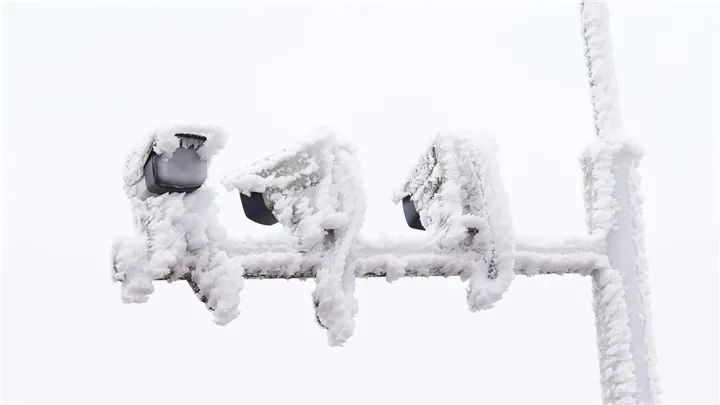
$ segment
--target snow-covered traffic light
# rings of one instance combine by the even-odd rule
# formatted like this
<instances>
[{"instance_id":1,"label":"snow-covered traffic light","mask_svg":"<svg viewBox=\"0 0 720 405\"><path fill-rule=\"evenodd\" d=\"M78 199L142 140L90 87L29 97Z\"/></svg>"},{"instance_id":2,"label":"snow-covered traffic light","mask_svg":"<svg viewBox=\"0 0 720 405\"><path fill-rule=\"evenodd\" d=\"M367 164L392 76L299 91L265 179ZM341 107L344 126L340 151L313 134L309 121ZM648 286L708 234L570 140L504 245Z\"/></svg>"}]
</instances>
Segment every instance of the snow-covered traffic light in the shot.
<instances>
[{"instance_id":1,"label":"snow-covered traffic light","mask_svg":"<svg viewBox=\"0 0 720 405\"><path fill-rule=\"evenodd\" d=\"M208 140L205 136L189 133L179 133L174 135L178 142L177 148L171 153L165 155L159 154L152 149L144 166L145 186L151 194L162 194L170 192L192 192L202 186L207 176L207 162L199 156L198 149Z\"/></svg>"},{"instance_id":2,"label":"snow-covered traffic light","mask_svg":"<svg viewBox=\"0 0 720 405\"><path fill-rule=\"evenodd\" d=\"M514 241L507 199L499 173L496 157L496 145L492 137L479 134L461 134L440 134L412 170L410 176L394 194L395 203L402 202L405 218L410 228L427 230L435 244L441 251L452 253L464 253L476 255L473 267L464 272L464 277L470 279L468 302L472 311L490 307L500 298L513 279L513 261Z\"/></svg>"},{"instance_id":3,"label":"snow-covered traffic light","mask_svg":"<svg viewBox=\"0 0 720 405\"><path fill-rule=\"evenodd\" d=\"M135 235L118 238L113 245L112 258L113 262L112 275L114 280L120 282L122 300L126 302L145 302L154 289L152 284L154 280L186 280L198 296L213 313L215 322L224 324L235 318L243 281L242 274L236 270L242 267L238 258L228 256L227 234L218 220L214 189L204 186L211 157L225 145L226 137L225 132L213 127L179 126L153 132L132 151L126 160L124 173L125 189L132 208L136 230Z\"/></svg>"},{"instance_id":4,"label":"snow-covered traffic light","mask_svg":"<svg viewBox=\"0 0 720 405\"><path fill-rule=\"evenodd\" d=\"M314 140L280 152L264 159L246 168L229 174L223 182L228 190L237 190L240 195L245 215L254 222L269 225L279 222L293 241L295 250L306 257L318 257L316 276L317 286L313 294L313 301L317 322L327 330L329 343L339 345L345 342L354 330L354 316L357 311L357 303L354 297L354 273L349 259L352 255L353 245L364 217L365 199L356 159L350 147L340 143L330 134L322 134Z\"/></svg>"}]
</instances>

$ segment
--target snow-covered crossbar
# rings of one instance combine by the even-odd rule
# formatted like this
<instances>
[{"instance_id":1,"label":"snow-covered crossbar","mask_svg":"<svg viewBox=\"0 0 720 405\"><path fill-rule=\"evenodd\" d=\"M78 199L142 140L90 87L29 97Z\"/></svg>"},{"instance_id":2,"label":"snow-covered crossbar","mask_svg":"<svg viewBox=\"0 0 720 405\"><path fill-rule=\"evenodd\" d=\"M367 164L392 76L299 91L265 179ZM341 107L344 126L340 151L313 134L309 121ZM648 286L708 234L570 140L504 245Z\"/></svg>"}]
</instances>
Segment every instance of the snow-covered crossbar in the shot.
<instances>
[{"instance_id":1,"label":"snow-covered crossbar","mask_svg":"<svg viewBox=\"0 0 720 405\"><path fill-rule=\"evenodd\" d=\"M588 234L557 241L517 237L513 231L510 212L496 157L497 146L491 136L475 133L449 133L438 135L394 194L393 200L401 205L409 227L424 231L405 239L365 238L359 234L366 208L360 170L353 148L327 132L224 176L224 188L237 194L247 217L262 225L280 224L281 232L262 238L230 239L217 217L216 194L205 182L208 166L227 141L227 135L217 128L194 126L175 127L153 132L130 154L125 167L125 190L135 218L136 235L118 238L112 249L112 276L120 283L123 302L144 303L152 292L154 281L186 281L211 312L217 324L226 324L238 315L243 279L313 279L317 285L311 297L317 323L325 329L330 345L343 345L353 334L358 306L354 291L356 277L385 278L389 283L404 277L458 277L467 283L467 303L470 311L488 310L498 303L516 275L573 274L592 278L603 402L610 403L656 403L658 390L649 301L638 172L641 150L624 134L619 109L609 33L607 7L601 3L582 3L580 9L597 140L588 146L582 158Z\"/></svg>"},{"instance_id":2,"label":"snow-covered crossbar","mask_svg":"<svg viewBox=\"0 0 720 405\"><path fill-rule=\"evenodd\" d=\"M384 278L391 282L403 277L447 277L462 276L472 261L472 257L465 258L461 255L448 255L441 252L433 253L429 252L427 246L431 244L429 240L405 243L390 239L371 243L359 239L355 248L356 258L349 264L356 277L373 277ZM250 238L239 241L230 241L228 251L242 269L242 277L248 279L310 279L315 277L317 269L320 264L320 256L301 253L294 249L292 241L285 239L283 235L271 235L268 239L261 240ZM514 275L531 276L549 274L563 275L568 274L589 275L594 271L609 268L607 256L600 252L602 245L596 239L587 237L566 241L552 242L548 241L541 245L520 242L516 247L513 269ZM156 280L178 280L168 276L159 276Z\"/></svg>"}]
</instances>

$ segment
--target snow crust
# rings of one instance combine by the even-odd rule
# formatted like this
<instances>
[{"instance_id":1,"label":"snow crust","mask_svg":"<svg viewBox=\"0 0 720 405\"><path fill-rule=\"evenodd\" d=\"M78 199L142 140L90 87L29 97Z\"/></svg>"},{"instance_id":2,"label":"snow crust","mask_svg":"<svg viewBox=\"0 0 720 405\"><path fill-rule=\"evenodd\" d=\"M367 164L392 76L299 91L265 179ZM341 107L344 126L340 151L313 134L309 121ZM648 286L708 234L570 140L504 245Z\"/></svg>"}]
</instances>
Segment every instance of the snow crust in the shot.
<instances>
[{"instance_id":1,"label":"snow crust","mask_svg":"<svg viewBox=\"0 0 720 405\"><path fill-rule=\"evenodd\" d=\"M513 279L514 240L508 202L500 176L496 156L497 146L493 138L486 134L469 133L439 135L426 154L422 157L403 186L394 193L393 199L396 203L409 195L420 216L421 222L431 235L437 246L446 253L474 253L477 257L461 275L469 281L467 300L471 310L476 311L492 307L498 301Z\"/></svg>"},{"instance_id":2,"label":"snow crust","mask_svg":"<svg viewBox=\"0 0 720 405\"><path fill-rule=\"evenodd\" d=\"M315 276L316 286L312 296L318 323L327 330L328 341L332 345L342 345L354 332L354 317L359 307L354 296L355 274L350 264L354 258L353 245L364 218L365 206L365 197L356 156L349 146L339 143L331 133L322 132L313 140L264 159L248 168L228 174L223 181L226 188L248 195L252 192L263 193L265 202L293 240L295 250L309 257L317 257L319 262ZM255 261L263 261L258 256Z\"/></svg>"},{"instance_id":3,"label":"snow crust","mask_svg":"<svg viewBox=\"0 0 720 405\"><path fill-rule=\"evenodd\" d=\"M227 234L217 218L218 209L214 201L216 193L206 185L191 193L168 193L160 195L149 194L144 188L142 170L151 150L168 158L180 147L196 147L187 143L181 145L175 133L188 133L201 135L207 138L198 151L202 158L209 160L225 143L225 133L204 127L182 126L159 131L151 135L128 156L125 167L125 190L131 205L137 231L136 235L117 238L112 248L113 279L121 283L121 297L124 302L131 303L146 302L153 291L152 280L161 279L172 281L183 279L188 281L201 299L212 312L216 323L226 324L238 315L239 293L243 286L242 266L239 258L227 256L229 246Z\"/></svg>"}]
</instances>

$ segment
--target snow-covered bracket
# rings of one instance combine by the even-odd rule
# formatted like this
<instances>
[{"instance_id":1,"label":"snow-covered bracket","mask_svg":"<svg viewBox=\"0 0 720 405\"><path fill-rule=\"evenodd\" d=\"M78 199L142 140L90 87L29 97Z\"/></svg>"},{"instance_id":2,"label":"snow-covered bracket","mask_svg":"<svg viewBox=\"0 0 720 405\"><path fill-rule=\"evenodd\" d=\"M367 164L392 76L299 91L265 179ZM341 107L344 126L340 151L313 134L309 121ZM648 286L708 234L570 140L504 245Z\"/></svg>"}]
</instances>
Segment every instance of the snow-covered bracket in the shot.
<instances>
[{"instance_id":1,"label":"snow-covered bracket","mask_svg":"<svg viewBox=\"0 0 720 405\"><path fill-rule=\"evenodd\" d=\"M238 314L239 294L245 278L268 279L315 279L316 285L312 298L317 322L326 330L329 344L342 346L353 333L358 304L354 296L355 277L383 277L390 282L403 277L458 277L467 282L467 302L471 311L487 310L497 303L515 275L574 274L592 279L603 402L610 403L656 403L659 393L655 364L637 168L642 152L624 133L620 117L608 25L608 11L605 3L582 3L580 9L597 139L588 147L581 160L584 174L586 215L589 234L552 242L515 236L496 157L497 146L490 136L473 133L443 134L437 137L393 195L411 228L425 231L404 239L363 238L359 233L365 214L365 197L354 150L328 133L228 174L223 180L224 187L239 194L244 214L261 225L281 224L283 232L260 238L249 237L238 240L230 239L216 217L215 192L204 183L211 158L223 147L227 136L217 128L185 126L155 132L132 152L125 166L125 189L135 217L137 235L118 239L113 247L113 280L121 282L121 297L124 302L146 302L156 280L186 280L212 313L217 323L226 324Z\"/></svg>"}]
</instances>

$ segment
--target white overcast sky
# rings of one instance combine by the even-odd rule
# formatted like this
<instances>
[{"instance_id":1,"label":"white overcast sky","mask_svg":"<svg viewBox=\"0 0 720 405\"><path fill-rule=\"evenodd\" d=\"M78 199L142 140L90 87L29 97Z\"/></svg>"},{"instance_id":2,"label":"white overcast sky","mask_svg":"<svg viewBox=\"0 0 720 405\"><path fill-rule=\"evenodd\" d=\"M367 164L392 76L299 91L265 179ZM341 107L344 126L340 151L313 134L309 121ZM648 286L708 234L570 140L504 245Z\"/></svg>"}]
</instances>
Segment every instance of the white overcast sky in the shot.
<instances>
[{"instance_id":1,"label":"white overcast sky","mask_svg":"<svg viewBox=\"0 0 720 405\"><path fill-rule=\"evenodd\" d=\"M238 196L219 188L221 175L302 139L318 127L328 127L358 147L369 202L363 234L412 234L390 194L439 130L493 130L500 145L500 162L517 234L565 237L585 233L579 154L594 135L576 4L568 2L371 1L246 1L233 3L6 3L2 10L2 153L3 161L2 342L3 399L33 401L341 401L597 402L600 394L590 280L579 276L516 278L505 297L492 310L470 314L458 279L380 280L360 280L356 288L360 306L355 334L343 349L328 347L324 332L314 322L310 297L313 281L247 281L238 319L219 328L185 283L159 284L147 305L123 305L110 278L109 249L114 236L133 232L130 206L121 188L123 158L139 137L161 124L204 123L226 127L232 138L211 166L209 184L218 187L221 219L233 237L275 231L244 219ZM611 3L612 28L624 123L648 152L641 165L660 381L665 402L718 402L718 144L720 17L713 3Z\"/></svg>"}]
</instances>

